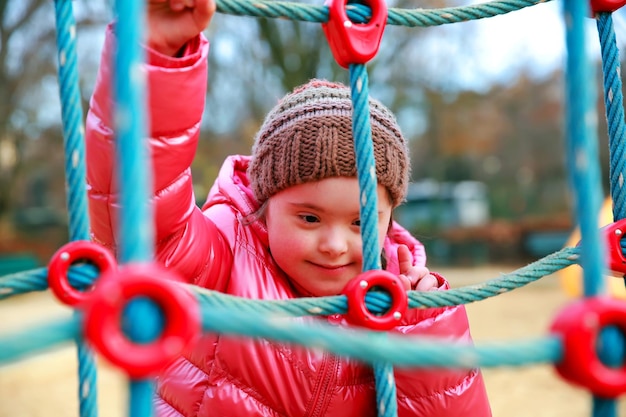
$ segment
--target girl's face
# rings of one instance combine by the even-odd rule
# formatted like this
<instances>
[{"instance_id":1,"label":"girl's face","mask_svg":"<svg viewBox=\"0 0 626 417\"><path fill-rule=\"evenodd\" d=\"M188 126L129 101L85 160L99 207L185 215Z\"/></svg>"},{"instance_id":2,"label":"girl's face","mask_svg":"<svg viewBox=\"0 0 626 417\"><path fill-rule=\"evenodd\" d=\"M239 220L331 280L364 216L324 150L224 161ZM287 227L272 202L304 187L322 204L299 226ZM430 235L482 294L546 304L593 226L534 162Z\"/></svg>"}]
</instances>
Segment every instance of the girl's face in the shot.
<instances>
[{"instance_id":1,"label":"girl's face","mask_svg":"<svg viewBox=\"0 0 626 417\"><path fill-rule=\"evenodd\" d=\"M265 218L267 225L270 251L277 264L290 278L299 291L308 296L327 296L340 294L345 285L362 271L362 242L360 234L359 187L357 178L339 177L332 177L326 179L294 186L277 193L269 199ZM382 247L392 212L392 206L385 187L377 185L379 250Z\"/></svg>"}]
</instances>

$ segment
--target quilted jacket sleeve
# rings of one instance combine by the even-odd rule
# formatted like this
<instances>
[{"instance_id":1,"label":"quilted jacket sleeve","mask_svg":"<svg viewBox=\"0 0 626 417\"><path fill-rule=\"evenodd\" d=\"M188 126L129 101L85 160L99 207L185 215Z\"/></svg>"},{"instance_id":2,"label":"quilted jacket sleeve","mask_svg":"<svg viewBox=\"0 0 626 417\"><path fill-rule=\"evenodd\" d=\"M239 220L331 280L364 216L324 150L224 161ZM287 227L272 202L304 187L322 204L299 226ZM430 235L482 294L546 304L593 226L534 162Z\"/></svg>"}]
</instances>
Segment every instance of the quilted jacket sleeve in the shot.
<instances>
[{"instance_id":1,"label":"quilted jacket sleeve","mask_svg":"<svg viewBox=\"0 0 626 417\"><path fill-rule=\"evenodd\" d=\"M167 267L174 269L190 282L204 281L207 274L225 274L230 252L213 223L203 215L195 203L190 166L195 154L206 92L208 41L200 36L189 42L184 58L171 58L147 49L147 61L144 67L147 77L147 97L149 144L153 177L153 199L155 216L156 258ZM116 175L112 108L113 104L111 78L113 70L112 58L115 39L113 25L108 26L98 74L87 117L86 128L88 196L92 239L115 251L120 238L116 229L118 214L118 179ZM218 257L221 262L211 262Z\"/></svg>"},{"instance_id":2,"label":"quilted jacket sleeve","mask_svg":"<svg viewBox=\"0 0 626 417\"><path fill-rule=\"evenodd\" d=\"M397 392L400 416L462 417L468 416L477 417L491 417L491 410L482 374L479 369L433 368L424 368L420 369L396 369ZM460 306L437 309L428 309L430 316L411 326L401 326L397 328L398 332L422 338L431 338L446 343L472 344L472 340L465 308Z\"/></svg>"},{"instance_id":3,"label":"quilted jacket sleeve","mask_svg":"<svg viewBox=\"0 0 626 417\"><path fill-rule=\"evenodd\" d=\"M479 369L433 368L423 369L395 369L399 407L402 416L461 417L467 416L488 417L492 415L482 374ZM403 321L403 325L397 327L394 332L420 338L430 338L446 343L472 344L469 322L464 305L450 307L419 309L411 309ZM441 284L440 291L449 289L449 283L438 274L434 274Z\"/></svg>"}]
</instances>

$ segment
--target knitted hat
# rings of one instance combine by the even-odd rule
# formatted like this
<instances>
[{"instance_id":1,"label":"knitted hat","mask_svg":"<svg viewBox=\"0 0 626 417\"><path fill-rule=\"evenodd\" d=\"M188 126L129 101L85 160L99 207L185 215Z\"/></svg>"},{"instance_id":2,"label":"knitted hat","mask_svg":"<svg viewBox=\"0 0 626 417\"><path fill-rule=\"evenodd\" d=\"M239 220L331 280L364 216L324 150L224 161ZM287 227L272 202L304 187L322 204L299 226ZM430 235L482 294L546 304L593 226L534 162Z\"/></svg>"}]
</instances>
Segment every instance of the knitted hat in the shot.
<instances>
[{"instance_id":1,"label":"knitted hat","mask_svg":"<svg viewBox=\"0 0 626 417\"><path fill-rule=\"evenodd\" d=\"M352 129L352 105L350 89L342 84L318 80L312 80L284 97L268 115L256 136L252 152L252 159L248 172L255 197L261 204L274 194L289 187L331 177L353 177L357 175ZM370 117L377 179L389 192L394 208L405 199L409 177L410 164L407 145L393 114L377 100L370 98Z\"/></svg>"}]
</instances>

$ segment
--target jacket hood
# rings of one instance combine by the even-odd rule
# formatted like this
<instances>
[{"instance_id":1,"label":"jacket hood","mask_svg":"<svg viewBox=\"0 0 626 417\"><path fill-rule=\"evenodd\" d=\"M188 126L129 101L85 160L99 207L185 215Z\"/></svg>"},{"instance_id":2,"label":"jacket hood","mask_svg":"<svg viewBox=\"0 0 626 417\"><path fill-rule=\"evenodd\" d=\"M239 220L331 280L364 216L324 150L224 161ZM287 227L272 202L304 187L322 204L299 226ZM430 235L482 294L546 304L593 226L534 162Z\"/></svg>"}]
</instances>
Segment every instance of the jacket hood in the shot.
<instances>
[{"instance_id":1,"label":"jacket hood","mask_svg":"<svg viewBox=\"0 0 626 417\"><path fill-rule=\"evenodd\" d=\"M259 209L260 205L254 196L247 173L247 170L251 160L251 156L241 155L231 155L226 158L213 185L208 193L207 198L202 208L203 211L216 204L227 204L234 208L238 213L240 221L244 221ZM249 225L262 242L267 245L268 241L267 230L263 222L257 221L251 221Z\"/></svg>"}]
</instances>

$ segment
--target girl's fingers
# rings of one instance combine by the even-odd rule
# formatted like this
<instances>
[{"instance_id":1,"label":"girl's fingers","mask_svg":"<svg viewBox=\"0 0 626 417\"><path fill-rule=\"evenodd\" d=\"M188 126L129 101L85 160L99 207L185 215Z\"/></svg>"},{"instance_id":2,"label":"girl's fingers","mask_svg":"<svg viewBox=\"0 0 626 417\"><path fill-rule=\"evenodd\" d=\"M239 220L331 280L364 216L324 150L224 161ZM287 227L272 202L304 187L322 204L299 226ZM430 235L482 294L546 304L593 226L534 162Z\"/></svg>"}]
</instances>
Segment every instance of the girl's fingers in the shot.
<instances>
[{"instance_id":1,"label":"girl's fingers","mask_svg":"<svg viewBox=\"0 0 626 417\"><path fill-rule=\"evenodd\" d=\"M194 14L196 15L196 19L200 21L202 25L206 27L216 10L216 5L215 0L185 0L189 3L193 3L193 6L188 7L194 7Z\"/></svg>"},{"instance_id":2,"label":"girl's fingers","mask_svg":"<svg viewBox=\"0 0 626 417\"><path fill-rule=\"evenodd\" d=\"M415 287L415 290L420 291L428 291L433 290L438 288L438 281L436 277L431 274L428 274L420 279L417 283Z\"/></svg>"},{"instance_id":3,"label":"girl's fingers","mask_svg":"<svg viewBox=\"0 0 626 417\"><path fill-rule=\"evenodd\" d=\"M411 253L407 246L402 244L398 246L397 253L398 258L399 270L401 274L408 274L410 269L413 265L413 262Z\"/></svg>"},{"instance_id":4,"label":"girl's fingers","mask_svg":"<svg viewBox=\"0 0 626 417\"><path fill-rule=\"evenodd\" d=\"M410 280L407 276L403 274L399 274L398 276L399 278L402 282L405 289L406 290L408 291L412 289L412 284Z\"/></svg>"},{"instance_id":5,"label":"girl's fingers","mask_svg":"<svg viewBox=\"0 0 626 417\"><path fill-rule=\"evenodd\" d=\"M173 11L179 11L183 10L186 6L186 0L170 0L170 9Z\"/></svg>"}]
</instances>

